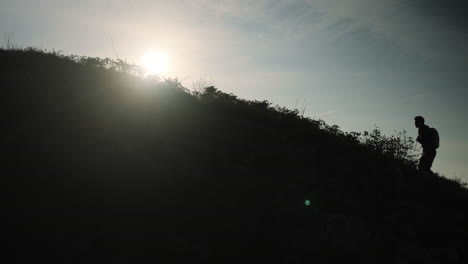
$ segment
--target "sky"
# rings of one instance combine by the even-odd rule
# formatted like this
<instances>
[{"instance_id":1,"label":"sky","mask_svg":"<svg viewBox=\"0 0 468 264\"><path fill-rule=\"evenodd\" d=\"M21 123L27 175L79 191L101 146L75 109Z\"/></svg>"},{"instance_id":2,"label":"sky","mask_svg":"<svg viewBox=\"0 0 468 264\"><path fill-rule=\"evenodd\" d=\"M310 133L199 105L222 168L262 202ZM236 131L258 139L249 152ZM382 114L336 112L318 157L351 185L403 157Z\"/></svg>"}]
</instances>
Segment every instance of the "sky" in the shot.
<instances>
[{"instance_id":1,"label":"sky","mask_svg":"<svg viewBox=\"0 0 468 264\"><path fill-rule=\"evenodd\" d=\"M441 145L432 170L468 183L468 107L465 102L468 98L468 18L465 14L468 4L461 0L260 0L113 0L0 0L0 31L3 35L13 32L12 42L19 46L61 51L65 54L126 59L130 63L140 64L147 53L153 50L166 51L170 65L164 77L177 78L188 88L193 88L200 81L214 85L221 90L246 99L267 100L277 105L305 110L305 116L326 121L330 125L337 125L344 131L368 132L377 126L388 135L404 130L415 139L417 132L413 120L416 115L424 116L428 125L438 129L441 139ZM4 38L1 46L7 45Z\"/></svg>"}]
</instances>

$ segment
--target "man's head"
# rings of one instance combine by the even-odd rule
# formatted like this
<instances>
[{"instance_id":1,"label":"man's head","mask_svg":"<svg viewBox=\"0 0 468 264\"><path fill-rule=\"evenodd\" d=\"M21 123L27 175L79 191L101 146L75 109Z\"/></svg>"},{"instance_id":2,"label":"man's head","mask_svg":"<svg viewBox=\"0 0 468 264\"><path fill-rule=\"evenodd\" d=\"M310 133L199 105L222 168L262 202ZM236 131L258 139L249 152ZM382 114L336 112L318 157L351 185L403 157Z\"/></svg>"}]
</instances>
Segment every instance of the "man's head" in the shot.
<instances>
[{"instance_id":1,"label":"man's head","mask_svg":"<svg viewBox=\"0 0 468 264\"><path fill-rule=\"evenodd\" d=\"M415 126L418 128L424 125L425 121L423 117L421 116L417 116L414 118L415 122Z\"/></svg>"}]
</instances>

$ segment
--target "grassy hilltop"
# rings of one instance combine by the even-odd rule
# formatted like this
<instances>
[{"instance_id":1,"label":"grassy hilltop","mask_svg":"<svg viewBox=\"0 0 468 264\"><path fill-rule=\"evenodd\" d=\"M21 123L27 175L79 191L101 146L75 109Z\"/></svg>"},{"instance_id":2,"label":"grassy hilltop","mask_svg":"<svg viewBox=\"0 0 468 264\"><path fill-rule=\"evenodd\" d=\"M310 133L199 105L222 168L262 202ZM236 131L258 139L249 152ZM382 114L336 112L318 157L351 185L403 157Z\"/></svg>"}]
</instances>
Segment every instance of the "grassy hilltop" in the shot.
<instances>
[{"instance_id":1,"label":"grassy hilltop","mask_svg":"<svg viewBox=\"0 0 468 264\"><path fill-rule=\"evenodd\" d=\"M265 101L247 101L209 86L198 92L189 92L175 80L157 81L137 77L139 69L120 61L72 57L29 50L0 50L2 153L2 199L4 203L5 255L19 261L74 263L329 263L468 263L468 191L461 183L436 175L425 175L415 170L411 147L412 141L404 136L387 138L376 133L362 135L341 132L337 127L303 117L297 111L275 106Z\"/></svg>"}]
</instances>

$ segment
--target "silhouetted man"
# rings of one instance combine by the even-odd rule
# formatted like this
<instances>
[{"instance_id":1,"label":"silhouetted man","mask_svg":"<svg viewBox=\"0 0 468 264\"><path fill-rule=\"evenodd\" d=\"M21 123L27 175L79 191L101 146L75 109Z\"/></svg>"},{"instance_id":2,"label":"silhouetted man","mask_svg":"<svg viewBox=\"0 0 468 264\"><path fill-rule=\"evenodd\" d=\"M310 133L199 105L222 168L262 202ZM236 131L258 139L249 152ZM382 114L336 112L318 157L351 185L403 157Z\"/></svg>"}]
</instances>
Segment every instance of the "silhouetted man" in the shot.
<instances>
[{"instance_id":1,"label":"silhouetted man","mask_svg":"<svg viewBox=\"0 0 468 264\"><path fill-rule=\"evenodd\" d=\"M418 135L416 141L422 145L423 151L422 155L419 162L419 166L418 166L421 171L432 172L431 169L434 159L436 155L436 150L439 146L439 142L438 133L434 128L430 128L429 126L425 125L425 119L421 116L415 116L415 125L418 129Z\"/></svg>"}]
</instances>

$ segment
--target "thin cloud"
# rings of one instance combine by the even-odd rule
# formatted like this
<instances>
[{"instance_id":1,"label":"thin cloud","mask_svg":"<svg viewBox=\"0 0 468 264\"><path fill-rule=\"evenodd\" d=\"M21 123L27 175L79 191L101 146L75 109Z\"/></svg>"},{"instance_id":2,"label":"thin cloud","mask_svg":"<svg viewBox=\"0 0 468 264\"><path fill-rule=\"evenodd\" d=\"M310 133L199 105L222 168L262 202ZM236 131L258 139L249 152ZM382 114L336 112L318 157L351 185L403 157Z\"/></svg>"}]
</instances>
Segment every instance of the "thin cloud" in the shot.
<instances>
[{"instance_id":1,"label":"thin cloud","mask_svg":"<svg viewBox=\"0 0 468 264\"><path fill-rule=\"evenodd\" d=\"M329 116L337 113L339 111L335 110L331 110L327 111L314 114L314 116Z\"/></svg>"},{"instance_id":2,"label":"thin cloud","mask_svg":"<svg viewBox=\"0 0 468 264\"><path fill-rule=\"evenodd\" d=\"M423 100L425 98L425 94L417 94L415 95L410 97L411 100Z\"/></svg>"},{"instance_id":3,"label":"thin cloud","mask_svg":"<svg viewBox=\"0 0 468 264\"><path fill-rule=\"evenodd\" d=\"M360 30L368 30L394 44L405 52L418 55L424 59L461 63L466 64L464 58L468 56L468 31L462 27L453 27L453 21L446 18L457 9L452 6L445 8L444 4L436 4L434 0L418 1L401 0L391 1L359 0L339 1L321 0L305 1L301 0L293 1L276 1L272 0L256 1L246 0L240 1L188 0L191 4L211 10L216 18L221 18L225 17L234 18L240 23L249 23L261 25L273 32L287 43L304 41L310 43L326 45L345 36L351 36ZM432 12L433 7L441 11L437 13ZM458 15L458 24L463 21ZM426 2L431 4L426 6ZM440 12L445 12L443 16Z\"/></svg>"}]
</instances>

